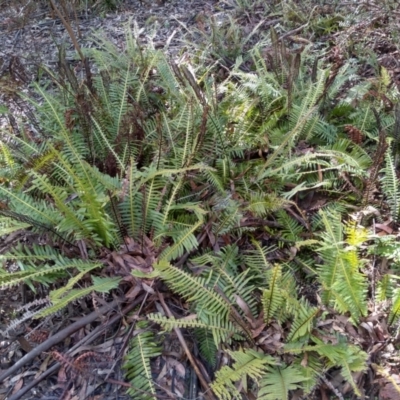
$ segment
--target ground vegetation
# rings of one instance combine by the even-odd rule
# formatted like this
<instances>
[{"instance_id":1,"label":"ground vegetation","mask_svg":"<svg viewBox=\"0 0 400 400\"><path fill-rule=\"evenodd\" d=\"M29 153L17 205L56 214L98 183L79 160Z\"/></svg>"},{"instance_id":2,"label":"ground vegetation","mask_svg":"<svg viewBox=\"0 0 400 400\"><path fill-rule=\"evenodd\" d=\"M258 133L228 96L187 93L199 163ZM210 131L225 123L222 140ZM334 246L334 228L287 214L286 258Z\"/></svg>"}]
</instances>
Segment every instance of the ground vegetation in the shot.
<instances>
[{"instance_id":1,"label":"ground vegetation","mask_svg":"<svg viewBox=\"0 0 400 400\"><path fill-rule=\"evenodd\" d=\"M11 97L24 106L24 114L15 119L6 103L0 109L8 123L1 130L0 157L0 234L2 238L0 285L5 293L22 293L20 307L9 311L2 335L16 338L27 354L2 370L0 381L6 382L14 400L58 370L57 386L50 389L60 398L108 398L114 390L136 399L178 398L235 399L393 399L400 396L398 376L398 330L400 317L399 242L400 185L398 181L400 121L397 38L399 34L395 2L334 4L314 1L232 1L223 2L224 15L199 14L183 38L180 54L157 49L150 37L146 46L141 45L139 27L127 30L123 50L98 34L92 49L79 43L65 7L51 1L53 16L61 20L75 49L79 71L67 60L64 47L59 45L57 71L43 66L26 91L14 90ZM119 9L123 2L99 2L95 5ZM31 370L38 376L26 383L21 372ZM75 11L86 4L69 4ZM15 67L10 76L18 77Z\"/></svg>"}]
</instances>

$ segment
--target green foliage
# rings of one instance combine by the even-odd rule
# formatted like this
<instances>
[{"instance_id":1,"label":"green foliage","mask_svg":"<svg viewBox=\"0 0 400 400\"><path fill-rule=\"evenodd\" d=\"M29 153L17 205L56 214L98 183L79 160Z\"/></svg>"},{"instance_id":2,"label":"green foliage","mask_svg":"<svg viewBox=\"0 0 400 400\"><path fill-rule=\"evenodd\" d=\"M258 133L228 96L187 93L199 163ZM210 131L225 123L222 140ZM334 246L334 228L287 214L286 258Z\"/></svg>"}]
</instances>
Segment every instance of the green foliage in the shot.
<instances>
[{"instance_id":1,"label":"green foliage","mask_svg":"<svg viewBox=\"0 0 400 400\"><path fill-rule=\"evenodd\" d=\"M250 377L257 382L265 373L269 364L274 365L274 360L269 356L249 349L234 352L230 351L229 353L234 361L233 367L226 366L222 368L217 372L215 381L211 387L220 399L240 398L240 393L235 386L234 383L240 381L246 385L245 380Z\"/></svg>"},{"instance_id":2,"label":"green foliage","mask_svg":"<svg viewBox=\"0 0 400 400\"><path fill-rule=\"evenodd\" d=\"M287 366L281 365L283 366L269 367L266 374L262 379L260 383L260 389L258 395L258 399L269 400L278 399L289 400L289 392L303 386L306 379L301 367L295 365Z\"/></svg>"},{"instance_id":3,"label":"green foliage","mask_svg":"<svg viewBox=\"0 0 400 400\"><path fill-rule=\"evenodd\" d=\"M356 395L361 393L351 373L365 371L367 355L354 344L332 336L319 322L330 314L347 316L354 325L368 315L368 294L374 291L376 302L390 301L388 325L395 326L400 318L400 294L394 269L399 266L398 245L394 237L377 240L363 226L344 221L351 210L358 207L374 162L367 149L342 133L344 125L358 126L376 141L377 125L365 96L369 84L357 85L353 61L332 65L314 55L311 47L296 52L290 51L272 28L264 42L252 47L242 59L246 48L260 32L261 23L244 36L232 20L221 26L213 19L210 32L212 45L176 65L160 52L140 48L137 29L128 33L124 52L99 38L100 50L85 50L99 73L79 83L60 50L61 75L47 72L57 86L52 92L36 84L36 100L29 98L41 129L33 139L22 133L3 132L0 152L0 237L22 230L32 236L34 244L12 244L0 257L0 261L15 263L16 271L0 268L0 284L3 289L25 282L35 291L38 284L48 285L50 305L34 315L42 318L95 291L102 293L123 289L133 280L155 280L153 292L166 291L183 301L171 317L150 308L137 325L124 364L132 397L146 399L158 396L151 374L151 359L162 354L162 344L153 329L159 325L167 334L177 328L196 340L201 356L215 369L218 352L225 355L228 363L218 370L210 387L219 399L239 398L250 391L262 399L289 399L294 389L309 394L318 384L318 377L337 367ZM387 151L381 182L393 219L397 222L399 194L395 164ZM363 258L366 241L374 240L375 256L393 260L393 267L370 285ZM126 256L132 266L112 276L114 269L103 267ZM317 19L321 32L337 28L338 20ZM381 72L379 90L389 93L388 74ZM221 80L219 66L203 61L221 57L225 75ZM385 128L394 122L392 116L381 118ZM263 341L271 337L276 337L272 350ZM241 2L241 7L248 10L253 4Z\"/></svg>"},{"instance_id":4,"label":"green foliage","mask_svg":"<svg viewBox=\"0 0 400 400\"><path fill-rule=\"evenodd\" d=\"M125 359L124 368L126 371L126 376L131 382L132 388L129 388L127 392L134 398L141 399L154 399L156 396L156 387L153 381L151 370L151 358L158 357L161 353L161 348L154 333L149 328L147 322L142 321L137 323L137 327L136 336L129 342L129 350Z\"/></svg>"},{"instance_id":5,"label":"green foliage","mask_svg":"<svg viewBox=\"0 0 400 400\"><path fill-rule=\"evenodd\" d=\"M351 384L356 394L360 396L360 392L356 385L352 376L352 372L366 371L366 362L368 357L366 353L362 351L357 347L344 342L340 336L335 344L329 343L325 343L319 339L313 337L312 340L314 344L306 346L296 347L296 345L289 345L286 347L286 351L292 353L315 352L322 358L326 368L328 369L334 365L340 367L343 378Z\"/></svg>"},{"instance_id":6,"label":"green foliage","mask_svg":"<svg viewBox=\"0 0 400 400\"><path fill-rule=\"evenodd\" d=\"M367 291L367 283L365 275L360 271L361 265L357 252L358 239L365 240L362 229L359 229L355 226L349 226L349 238L345 240L343 229L339 214L320 211L320 217L325 229L321 236L321 245L318 251L324 262L318 268L319 279L323 288L323 302L328 305L332 305L341 312L350 312L354 321L358 321L360 317L366 315L367 311L366 293Z\"/></svg>"},{"instance_id":7,"label":"green foliage","mask_svg":"<svg viewBox=\"0 0 400 400\"><path fill-rule=\"evenodd\" d=\"M393 304L390 311L389 320L389 325L392 325L399 320L400 316L400 290L396 289L392 300Z\"/></svg>"},{"instance_id":8,"label":"green foliage","mask_svg":"<svg viewBox=\"0 0 400 400\"><path fill-rule=\"evenodd\" d=\"M382 190L387 199L387 202L390 207L391 215L394 221L397 222L399 217L400 209L400 190L398 182L398 178L396 173L396 169L392 158L390 148L385 152L385 166L382 171L382 177L381 181L382 185Z\"/></svg>"}]
</instances>

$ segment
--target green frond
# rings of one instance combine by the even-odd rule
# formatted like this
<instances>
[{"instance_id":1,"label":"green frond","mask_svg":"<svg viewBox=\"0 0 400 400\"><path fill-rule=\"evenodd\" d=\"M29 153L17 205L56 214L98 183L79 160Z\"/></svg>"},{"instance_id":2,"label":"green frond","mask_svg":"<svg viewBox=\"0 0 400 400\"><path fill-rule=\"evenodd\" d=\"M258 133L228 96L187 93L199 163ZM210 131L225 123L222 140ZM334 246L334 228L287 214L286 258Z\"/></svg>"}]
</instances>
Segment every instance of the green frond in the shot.
<instances>
[{"instance_id":1,"label":"green frond","mask_svg":"<svg viewBox=\"0 0 400 400\"><path fill-rule=\"evenodd\" d=\"M352 372L364 372L367 368L366 362L368 358L367 354L355 346L351 346L346 353L341 359L339 365L341 365L341 373L345 380L350 383L354 391L357 396L361 396L361 392L356 383L353 377Z\"/></svg>"},{"instance_id":2,"label":"green frond","mask_svg":"<svg viewBox=\"0 0 400 400\"><path fill-rule=\"evenodd\" d=\"M92 276L93 285L80 289L72 289L68 291L64 290L64 287L59 293L58 291L50 292L50 297L52 304L51 306L47 307L35 316L35 318L42 318L52 314L64 308L74 301L86 296L93 292L107 293L111 290L117 288L121 278L117 277L109 278L104 278ZM71 279L75 281L75 277Z\"/></svg>"},{"instance_id":3,"label":"green frond","mask_svg":"<svg viewBox=\"0 0 400 400\"><path fill-rule=\"evenodd\" d=\"M398 179L394 162L390 153L390 147L385 154L385 166L382 171L382 176L381 180L383 192L386 198L390 208L392 218L396 222L398 221L400 210L400 189Z\"/></svg>"},{"instance_id":4,"label":"green frond","mask_svg":"<svg viewBox=\"0 0 400 400\"><path fill-rule=\"evenodd\" d=\"M333 144L329 146L325 146L320 150L321 154L325 154L335 158L339 164L344 164L350 168L352 168L359 173L364 173L372 164L372 159L364 149L348 139L340 139Z\"/></svg>"},{"instance_id":5,"label":"green frond","mask_svg":"<svg viewBox=\"0 0 400 400\"><path fill-rule=\"evenodd\" d=\"M268 254L276 250L275 247L262 247L258 241L252 238L252 243L255 248L254 250L249 250L243 255L243 259L245 263L254 273L258 277L265 277L268 275L265 273L271 269L271 265L268 260Z\"/></svg>"},{"instance_id":6,"label":"green frond","mask_svg":"<svg viewBox=\"0 0 400 400\"><path fill-rule=\"evenodd\" d=\"M249 201L248 210L252 212L256 217L264 217L268 214L279 210L283 208L288 203L284 199L280 198L273 193L268 193L268 194L261 192L257 192L255 193L249 193Z\"/></svg>"},{"instance_id":7,"label":"green frond","mask_svg":"<svg viewBox=\"0 0 400 400\"><path fill-rule=\"evenodd\" d=\"M49 246L35 246L30 247L22 246L16 247L7 253L1 256L3 260L12 260L24 266L24 270L9 273L2 269L0 269L1 276L0 281L0 285L7 287L24 282L29 284L33 281L45 284L58 276L64 276L67 269L76 269L84 271L89 268L90 270L101 266L101 264L87 262L76 259L70 259L62 256Z\"/></svg>"},{"instance_id":8,"label":"green frond","mask_svg":"<svg viewBox=\"0 0 400 400\"><path fill-rule=\"evenodd\" d=\"M214 346L217 347L222 343L231 343L232 336L239 333L239 332L230 321L227 321L222 317L217 314L212 314L205 312L199 312L199 316L192 315L190 318L186 318L176 319L172 317L168 318L158 314L150 314L147 318L161 325L165 330L170 331L175 328L192 328L206 330L210 331L212 333L212 337L214 341Z\"/></svg>"},{"instance_id":9,"label":"green frond","mask_svg":"<svg viewBox=\"0 0 400 400\"><path fill-rule=\"evenodd\" d=\"M230 245L222 248L218 253L207 253L190 260L198 266L204 266L204 270L201 276L207 279L207 283L209 287L218 288L229 299L232 304L236 304L238 302L245 303L249 310L255 315L258 313L257 304L254 297L255 283L259 276L251 274L249 269L239 272L238 267L241 263L241 258L239 255L239 248L235 245ZM239 312L243 312L239 306Z\"/></svg>"},{"instance_id":10,"label":"green frond","mask_svg":"<svg viewBox=\"0 0 400 400\"><path fill-rule=\"evenodd\" d=\"M196 224L193 227L185 229L180 232L174 237L173 236L174 243L162 252L159 258L162 260L170 261L183 255L185 251L189 252L197 247L198 243L194 233L203 223L202 219Z\"/></svg>"},{"instance_id":11,"label":"green frond","mask_svg":"<svg viewBox=\"0 0 400 400\"><path fill-rule=\"evenodd\" d=\"M194 330L194 335L195 333L196 340L199 345L199 350L201 355L209 364L209 365L215 369L217 361L217 355L218 347L216 346L214 337L215 337L209 329L198 328Z\"/></svg>"},{"instance_id":12,"label":"green frond","mask_svg":"<svg viewBox=\"0 0 400 400\"><path fill-rule=\"evenodd\" d=\"M25 222L19 221L14 219L10 217L1 217L0 215L0 236L5 236L17 231L24 230L29 227L31 226L31 225Z\"/></svg>"},{"instance_id":13,"label":"green frond","mask_svg":"<svg viewBox=\"0 0 400 400\"><path fill-rule=\"evenodd\" d=\"M235 385L237 382L241 382L247 385L246 380L250 378L258 382L263 376L267 370L268 365L275 364L275 360L271 357L251 349L246 349L239 351L230 351L228 352L234 361L232 367L226 366L222 367L216 374L215 381L210 385L215 394L221 399L227 400L240 398L240 394Z\"/></svg>"},{"instance_id":14,"label":"green frond","mask_svg":"<svg viewBox=\"0 0 400 400\"><path fill-rule=\"evenodd\" d=\"M26 246L19 244L14 246L8 251L1 255L0 256L0 260L7 260L18 262L27 263L31 265L36 265L36 262L40 262L42 264L43 261L48 261L57 262L61 265L71 262L77 263L84 262L81 260L71 260L60 255L59 251L51 246L46 245L42 246L34 244L31 246Z\"/></svg>"},{"instance_id":15,"label":"green frond","mask_svg":"<svg viewBox=\"0 0 400 400\"><path fill-rule=\"evenodd\" d=\"M366 370L366 362L368 358L367 354L355 346L344 343L339 343L334 346L325 344L321 340L314 339L317 345L311 347L321 355L327 358L328 362L328 367L337 366L341 366L341 373L344 379L351 384L356 395L360 396L361 395L360 391L354 381L352 374L352 372L360 372Z\"/></svg>"},{"instance_id":16,"label":"green frond","mask_svg":"<svg viewBox=\"0 0 400 400\"><path fill-rule=\"evenodd\" d=\"M321 359L317 353L309 352L304 354L307 358L307 364L304 368L301 364L303 360L299 359L296 364L301 366L300 371L304 376L304 380L302 383L301 387L305 395L312 393L313 389L318 385L321 372L324 373L324 367L323 363Z\"/></svg>"},{"instance_id":17,"label":"green frond","mask_svg":"<svg viewBox=\"0 0 400 400\"><path fill-rule=\"evenodd\" d=\"M377 284L377 286L375 296L375 301L380 302L391 299L393 297L394 293L394 284L393 280L390 275L391 274L386 274L381 277L381 278Z\"/></svg>"},{"instance_id":18,"label":"green frond","mask_svg":"<svg viewBox=\"0 0 400 400\"><path fill-rule=\"evenodd\" d=\"M399 320L400 316L400 289L396 289L393 296L392 300L392 304L389 315L388 324L390 326L391 326Z\"/></svg>"},{"instance_id":19,"label":"green frond","mask_svg":"<svg viewBox=\"0 0 400 400\"><path fill-rule=\"evenodd\" d=\"M318 267L318 273L324 290L322 300L327 304L333 302L335 306L339 311L344 312L350 311L355 321L366 314L367 310L366 298L367 290L367 284L366 277L360 271L360 263L357 255L357 251L353 249L345 248L344 244L343 229L339 214L331 213L320 211L320 215L324 224L325 232L320 234L322 240L318 251L325 263Z\"/></svg>"},{"instance_id":20,"label":"green frond","mask_svg":"<svg viewBox=\"0 0 400 400\"><path fill-rule=\"evenodd\" d=\"M183 184L184 177L182 175L178 175L175 181L172 185L170 194L163 208L163 218L161 222L162 225L165 226L169 216L171 209L176 201L176 199L181 188Z\"/></svg>"},{"instance_id":21,"label":"green frond","mask_svg":"<svg viewBox=\"0 0 400 400\"><path fill-rule=\"evenodd\" d=\"M301 388L305 380L305 376L302 367L295 365L283 366L267 367L267 371L260 381L260 389L258 393L258 399L263 400L289 400L289 391Z\"/></svg>"},{"instance_id":22,"label":"green frond","mask_svg":"<svg viewBox=\"0 0 400 400\"><path fill-rule=\"evenodd\" d=\"M147 322L143 321L137 322L137 335L129 342L129 347L123 366L125 370L125 376L133 387L128 389L128 392L133 398L147 400L152 400L157 397L156 390L151 370L151 358L158 357L161 353L161 349L153 332L149 330Z\"/></svg>"},{"instance_id":23,"label":"green frond","mask_svg":"<svg viewBox=\"0 0 400 400\"><path fill-rule=\"evenodd\" d=\"M231 199L229 195L224 198L220 198L214 197L218 201L212 210L216 215L218 219L213 225L213 232L216 236L220 236L224 234L230 233L231 231L240 227L240 222L242 218L242 211L239 203ZM209 217L211 218L213 214Z\"/></svg>"},{"instance_id":24,"label":"green frond","mask_svg":"<svg viewBox=\"0 0 400 400\"><path fill-rule=\"evenodd\" d=\"M167 285L174 291L189 301L194 303L199 310L203 309L206 312L213 315L217 315L223 319L221 320L227 320L230 311L229 306L218 293L208 287L206 279L200 277L196 277L177 268L168 263L166 260L162 260L153 266L160 274L160 276Z\"/></svg>"},{"instance_id":25,"label":"green frond","mask_svg":"<svg viewBox=\"0 0 400 400\"><path fill-rule=\"evenodd\" d=\"M264 314L264 321L268 324L275 315L278 310L283 306L285 300L283 294L279 285L281 279L282 273L282 269L280 265L277 265L272 268L268 284L268 289L264 289L262 295L262 302Z\"/></svg>"},{"instance_id":26,"label":"green frond","mask_svg":"<svg viewBox=\"0 0 400 400\"><path fill-rule=\"evenodd\" d=\"M142 212L143 200L143 193L139 190L141 186L137 186L136 181L137 171L135 166L131 160L131 164L129 165L125 180L124 185L121 189L121 194L122 200L118 206L121 216L122 223L127 229L130 236L136 238L139 236L143 223L143 216Z\"/></svg>"},{"instance_id":27,"label":"green frond","mask_svg":"<svg viewBox=\"0 0 400 400\"><path fill-rule=\"evenodd\" d=\"M66 200L69 194L64 187L58 186L53 186L50 182L49 178L43 175L39 175L32 171L31 174L33 178L33 183L42 193L50 195L59 211L65 216L59 227L60 230L69 234L74 230L78 232L77 239L80 239L84 237L90 237L91 233L86 225L79 216L76 209L75 211L71 206L72 202L67 204Z\"/></svg>"},{"instance_id":28,"label":"green frond","mask_svg":"<svg viewBox=\"0 0 400 400\"><path fill-rule=\"evenodd\" d=\"M318 308L309 306L306 302L299 302L299 307L296 312L294 321L293 321L291 329L287 338L288 341L295 341L311 333L313 326L313 322L320 310Z\"/></svg>"},{"instance_id":29,"label":"green frond","mask_svg":"<svg viewBox=\"0 0 400 400\"><path fill-rule=\"evenodd\" d=\"M95 127L94 136L94 137L99 144L103 144L104 142L103 157L106 157L107 151L108 150L112 155L114 159L118 165L119 170L124 170L125 166L123 160L117 153L112 145L111 146L110 140L115 140L115 137L110 139L109 139L99 123L93 116L92 119Z\"/></svg>"},{"instance_id":30,"label":"green frond","mask_svg":"<svg viewBox=\"0 0 400 400\"><path fill-rule=\"evenodd\" d=\"M338 338L338 343L325 343L321 340L314 337L312 339L316 345L297 346L295 343L294 346L288 345L284 351L295 354L307 352L316 352L321 357L325 358L325 368L340 367L343 378L350 383L354 391L358 395L360 395L360 391L354 381L352 373L365 371L367 367L366 362L368 358L368 355L356 346L349 344Z\"/></svg>"},{"instance_id":31,"label":"green frond","mask_svg":"<svg viewBox=\"0 0 400 400\"><path fill-rule=\"evenodd\" d=\"M280 129L275 129L277 141L274 151L268 158L261 170L259 176L260 177L266 169L271 167L276 159L283 154L291 153L290 152L296 139L302 136L302 135L308 137L313 130L313 127L318 118L316 115L317 109L316 104L323 91L326 78L326 72L319 74L318 80L314 84L310 84L307 92L302 100L300 106L294 105L289 116L290 126L288 132L282 135Z\"/></svg>"},{"instance_id":32,"label":"green frond","mask_svg":"<svg viewBox=\"0 0 400 400\"><path fill-rule=\"evenodd\" d=\"M35 226L33 222L38 222L39 226L56 226L60 220L60 216L56 210L43 200L37 200L26 194L19 191L10 190L0 185L0 200L9 201L9 209L23 216L27 217L26 221L19 220ZM5 210L1 210L3 215L8 216L4 214ZM14 218L11 214L10 218Z\"/></svg>"},{"instance_id":33,"label":"green frond","mask_svg":"<svg viewBox=\"0 0 400 400\"><path fill-rule=\"evenodd\" d=\"M280 229L281 235L283 239L289 240L295 243L301 240L300 234L303 233L304 229L302 225L293 218L289 216L289 214L284 210L280 210L276 213L277 215L277 221L282 225L282 229Z\"/></svg>"},{"instance_id":34,"label":"green frond","mask_svg":"<svg viewBox=\"0 0 400 400\"><path fill-rule=\"evenodd\" d=\"M65 273L68 267L68 266L45 266L38 269L32 267L27 269L23 271L19 271L11 273L8 273L3 270L0 270L0 287L3 289L13 286L17 285L23 282L28 284L33 281L34 282L39 282L44 284L52 282L57 274Z\"/></svg>"}]
</instances>

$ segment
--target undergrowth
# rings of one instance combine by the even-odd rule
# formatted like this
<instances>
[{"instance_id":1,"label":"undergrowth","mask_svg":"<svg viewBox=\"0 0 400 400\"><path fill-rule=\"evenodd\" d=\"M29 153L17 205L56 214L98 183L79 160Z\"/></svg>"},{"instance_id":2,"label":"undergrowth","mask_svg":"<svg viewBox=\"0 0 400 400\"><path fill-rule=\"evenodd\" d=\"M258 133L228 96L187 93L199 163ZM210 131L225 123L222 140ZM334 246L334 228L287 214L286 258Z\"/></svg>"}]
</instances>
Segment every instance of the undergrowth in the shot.
<instances>
[{"instance_id":1,"label":"undergrowth","mask_svg":"<svg viewBox=\"0 0 400 400\"><path fill-rule=\"evenodd\" d=\"M397 178L399 113L387 107L388 102L395 104L399 94L383 66L374 80L361 79L357 59L346 59L338 47L331 57L320 58L311 45L293 51L273 28L247 52L245 60L241 54L255 31L244 39L216 23L206 35L213 35L212 47L197 47L194 59L176 63L152 48L142 49L134 32L128 33L126 50L122 53L109 43L101 41L99 50L83 50L86 59L99 71L79 81L60 50L60 72L48 73L49 87L34 85L35 96L26 97L34 111L33 131L22 124L14 131L3 131L0 152L0 237L23 230L31 238L28 243L14 242L1 257L0 284L3 289L26 283L34 293L40 284L49 289L47 305L28 317L43 318L92 293L129 292L133 287L148 288L151 314L136 313L137 326L123 363L133 398L155 398L159 390L151 375L151 360L163 353L163 337L183 330L200 356L196 362L208 366L210 382L201 381L206 396L224 399L239 398L249 392L258 399L288 399L294 393L304 398L315 395L333 371L339 371L354 396L365 395L365 373L383 348L372 353L342 326L356 328L374 318L386 326L385 341L395 336L400 316L400 288L398 284L398 244L394 236L378 237L375 226L389 216L397 228L400 194ZM318 36L337 30L342 19L320 17L313 28ZM240 45L223 49L222 38L228 31ZM377 267L379 260L394 260L385 269ZM384 194L383 204L375 194ZM14 324L27 320L24 314ZM241 1L243 9L251 5ZM223 365L217 358L223 353Z\"/></svg>"}]
</instances>

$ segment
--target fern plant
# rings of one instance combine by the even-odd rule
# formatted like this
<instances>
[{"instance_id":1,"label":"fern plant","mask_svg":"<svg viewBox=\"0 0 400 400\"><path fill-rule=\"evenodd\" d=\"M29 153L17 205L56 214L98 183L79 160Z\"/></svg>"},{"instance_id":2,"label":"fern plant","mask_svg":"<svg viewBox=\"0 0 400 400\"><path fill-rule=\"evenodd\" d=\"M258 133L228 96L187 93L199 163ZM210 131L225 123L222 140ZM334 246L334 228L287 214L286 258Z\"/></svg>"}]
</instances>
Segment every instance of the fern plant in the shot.
<instances>
[{"instance_id":1,"label":"fern plant","mask_svg":"<svg viewBox=\"0 0 400 400\"><path fill-rule=\"evenodd\" d=\"M340 314L349 314L354 324L367 314L368 279L363 272L360 247L368 239L362 228L342 222L340 213L349 210L341 202L320 211L313 232L309 214L296 202L305 193L325 194L328 203L337 199L339 185L351 183L357 189L362 189L372 160L365 150L348 138L344 138L326 110L326 104L341 93L340 109L357 96L345 92L345 83L353 77L350 66L337 69L314 62L307 51L291 57L282 42L271 40L274 53L267 64L259 46L250 53L254 68L253 73L242 69L239 60L225 79L218 79L214 65L175 64L159 52L140 48L136 28L127 35L127 48L122 54L109 43L99 40L102 49L85 52L93 58L99 73L79 83L60 52L61 76L48 72L57 87L52 93L36 85L41 101L30 99L42 130L34 137L4 132L0 156L0 171L6 184L0 187L0 236L23 229L44 245L10 246L0 260L15 262L19 268L15 273L0 269L0 286L7 287L25 281L34 291L38 284L53 285L48 297L53 304L38 315L46 316L95 291L103 292L124 288L135 279L154 280L155 291L167 290L183 299L188 309L169 317L155 311L143 316L125 358L126 377L132 385L131 396L149 399L157 395L151 374L151 358L160 356L161 344L155 344L154 326L160 326L167 332L177 328L191 332L203 358L215 367L218 352L225 352L228 364L216 372L211 388L220 399L237 398L248 390L265 399L289 398L292 390L302 390L306 396L318 385L318 377L337 367L359 394L352 372L365 370L366 354L350 343L321 343L317 318L325 318L324 306ZM306 296L299 285L313 275L322 290L322 304L316 296ZM107 262L126 258L134 270L105 268ZM396 291L390 320L393 325L400 316ZM150 257L145 269L137 268L135 257ZM275 352L263 340L276 334ZM343 352L348 345L349 357Z\"/></svg>"},{"instance_id":2,"label":"fern plant","mask_svg":"<svg viewBox=\"0 0 400 400\"><path fill-rule=\"evenodd\" d=\"M382 172L381 185L382 183L382 190L385 196L386 196L387 202L390 208L390 212L392 217L395 222L398 222L399 215L400 209L400 189L398 183L398 179L396 173L394 162L392 157L390 148L389 147L385 154L385 165L381 172Z\"/></svg>"},{"instance_id":3,"label":"fern plant","mask_svg":"<svg viewBox=\"0 0 400 400\"><path fill-rule=\"evenodd\" d=\"M126 371L126 377L130 380L132 387L127 392L133 397L138 396L143 399L154 399L156 396L156 387L154 384L151 369L150 359L159 356L161 353L161 347L157 344L155 335L149 328L147 322L143 321L137 323L137 334L131 341L129 345L129 351L124 364L124 368Z\"/></svg>"},{"instance_id":4,"label":"fern plant","mask_svg":"<svg viewBox=\"0 0 400 400\"><path fill-rule=\"evenodd\" d=\"M352 225L348 226L346 239L343 229L343 225L338 214L320 211L320 219L326 231L321 234L321 244L318 251L325 264L318 266L318 272L320 281L323 288L323 302L328 305L331 304L341 312L350 312L353 320L357 321L367 313L367 304L366 300L367 284L366 277L361 271L362 266L357 251L357 247L367 239L365 229Z\"/></svg>"}]
</instances>

